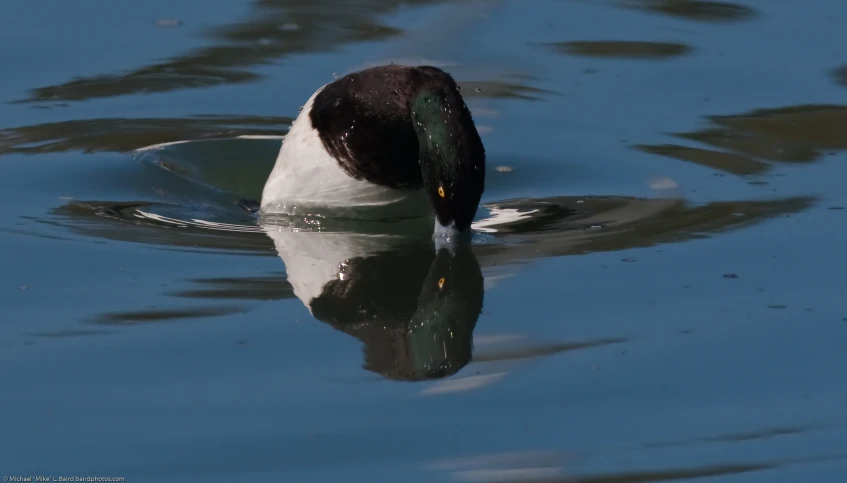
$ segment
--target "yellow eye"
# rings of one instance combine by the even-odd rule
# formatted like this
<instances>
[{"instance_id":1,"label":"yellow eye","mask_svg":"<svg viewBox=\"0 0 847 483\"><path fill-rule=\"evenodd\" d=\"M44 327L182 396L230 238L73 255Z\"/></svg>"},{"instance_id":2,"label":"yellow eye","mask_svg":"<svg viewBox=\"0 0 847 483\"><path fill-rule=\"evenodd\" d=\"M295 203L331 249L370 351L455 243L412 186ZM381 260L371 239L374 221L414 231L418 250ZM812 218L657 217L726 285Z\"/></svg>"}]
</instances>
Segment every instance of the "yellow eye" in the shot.
<instances>
[{"instance_id":1,"label":"yellow eye","mask_svg":"<svg viewBox=\"0 0 847 483\"><path fill-rule=\"evenodd\" d=\"M438 288L441 289L442 289L445 283L445 277L444 279L443 277L438 280Z\"/></svg>"},{"instance_id":2,"label":"yellow eye","mask_svg":"<svg viewBox=\"0 0 847 483\"><path fill-rule=\"evenodd\" d=\"M444 187L439 186L438 191L438 195L442 198L446 197L445 196L445 192L443 188Z\"/></svg>"}]
</instances>

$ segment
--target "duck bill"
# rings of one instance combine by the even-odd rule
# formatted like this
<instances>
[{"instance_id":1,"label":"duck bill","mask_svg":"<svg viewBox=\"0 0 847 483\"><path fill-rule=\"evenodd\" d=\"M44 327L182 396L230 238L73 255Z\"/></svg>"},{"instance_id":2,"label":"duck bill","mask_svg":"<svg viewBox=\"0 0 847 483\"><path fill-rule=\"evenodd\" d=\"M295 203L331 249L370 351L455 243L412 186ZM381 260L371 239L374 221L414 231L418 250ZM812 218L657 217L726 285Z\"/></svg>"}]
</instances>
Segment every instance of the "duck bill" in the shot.
<instances>
[{"instance_id":1,"label":"duck bill","mask_svg":"<svg viewBox=\"0 0 847 483\"><path fill-rule=\"evenodd\" d=\"M455 222L452 222L448 225L442 225L436 217L435 223L433 237L435 243L436 251L437 252L443 249L447 249L454 254L457 246L462 240L470 239L471 230L468 228L462 230L456 227Z\"/></svg>"}]
</instances>

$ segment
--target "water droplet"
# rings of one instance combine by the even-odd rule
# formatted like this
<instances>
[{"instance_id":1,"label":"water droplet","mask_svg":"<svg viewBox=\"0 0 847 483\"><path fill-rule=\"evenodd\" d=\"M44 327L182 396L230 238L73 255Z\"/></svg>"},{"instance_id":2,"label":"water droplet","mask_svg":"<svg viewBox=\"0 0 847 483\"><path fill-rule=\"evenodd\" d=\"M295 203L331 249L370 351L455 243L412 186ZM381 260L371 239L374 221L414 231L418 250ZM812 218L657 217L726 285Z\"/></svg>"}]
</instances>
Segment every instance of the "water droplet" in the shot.
<instances>
[{"instance_id":1,"label":"water droplet","mask_svg":"<svg viewBox=\"0 0 847 483\"><path fill-rule=\"evenodd\" d=\"M481 88L477 88L475 89L477 93L481 93L482 91L482 89Z\"/></svg>"},{"instance_id":2,"label":"water droplet","mask_svg":"<svg viewBox=\"0 0 847 483\"><path fill-rule=\"evenodd\" d=\"M301 105L300 107L299 105L298 112L302 112L303 108L305 107Z\"/></svg>"},{"instance_id":3,"label":"water droplet","mask_svg":"<svg viewBox=\"0 0 847 483\"><path fill-rule=\"evenodd\" d=\"M333 73L333 77L334 79L338 79L338 75L337 73Z\"/></svg>"}]
</instances>

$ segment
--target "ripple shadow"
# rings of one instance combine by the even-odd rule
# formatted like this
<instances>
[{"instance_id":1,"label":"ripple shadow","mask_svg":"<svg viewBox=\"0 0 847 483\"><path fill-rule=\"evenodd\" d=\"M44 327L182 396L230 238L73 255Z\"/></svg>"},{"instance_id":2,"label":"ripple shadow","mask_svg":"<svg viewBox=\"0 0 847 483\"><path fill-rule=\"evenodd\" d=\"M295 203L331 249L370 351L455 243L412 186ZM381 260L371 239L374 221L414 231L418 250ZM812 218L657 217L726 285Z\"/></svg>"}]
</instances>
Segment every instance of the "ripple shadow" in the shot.
<instances>
[{"instance_id":1,"label":"ripple shadow","mask_svg":"<svg viewBox=\"0 0 847 483\"><path fill-rule=\"evenodd\" d=\"M574 41L545 44L548 48L558 53L577 56L616 59L627 59L664 60L689 54L693 49L689 46L681 43L665 42L630 41L618 41L609 40L605 41Z\"/></svg>"},{"instance_id":2,"label":"ripple shadow","mask_svg":"<svg viewBox=\"0 0 847 483\"><path fill-rule=\"evenodd\" d=\"M248 18L208 29L206 33L211 40L211 45L186 52L163 61L120 73L111 73L79 78L60 83L32 89L27 98L16 101L21 103L71 101L77 101L126 95L156 93L253 82L262 78L257 69L281 58L303 53L332 51L347 43L382 40L399 35L403 31L387 25L378 18L404 7L443 3L447 0L358 0L354 2L336 2L329 9L325 2L302 2L294 0L253 0Z\"/></svg>"},{"instance_id":3,"label":"ripple shadow","mask_svg":"<svg viewBox=\"0 0 847 483\"><path fill-rule=\"evenodd\" d=\"M799 105L768 109L759 109L740 114L706 117L709 126L694 131L671 133L676 138L696 142L709 148L693 147L677 144L647 144L633 145L635 149L705 166L738 175L755 175L764 173L772 168L774 163L803 164L818 161L831 152L847 150L847 139L843 134L843 126L847 121L847 106L837 105Z\"/></svg>"},{"instance_id":4,"label":"ripple shadow","mask_svg":"<svg viewBox=\"0 0 847 483\"><path fill-rule=\"evenodd\" d=\"M621 4L626 7L637 9L657 14L669 16L685 20L701 22L733 22L750 20L757 15L757 11L750 7L737 3L703 0L622 0Z\"/></svg>"}]
</instances>

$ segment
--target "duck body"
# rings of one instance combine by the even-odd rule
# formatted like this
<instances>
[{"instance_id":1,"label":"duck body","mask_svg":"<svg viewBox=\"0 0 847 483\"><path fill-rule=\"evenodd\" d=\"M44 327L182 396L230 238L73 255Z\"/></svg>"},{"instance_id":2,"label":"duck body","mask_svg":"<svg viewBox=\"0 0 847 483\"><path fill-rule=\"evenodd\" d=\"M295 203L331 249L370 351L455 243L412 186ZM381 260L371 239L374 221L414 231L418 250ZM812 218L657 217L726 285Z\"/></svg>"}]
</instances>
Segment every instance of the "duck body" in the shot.
<instances>
[{"instance_id":1,"label":"duck body","mask_svg":"<svg viewBox=\"0 0 847 483\"><path fill-rule=\"evenodd\" d=\"M347 75L321 87L309 98L284 139L273 168L264 187L260 208L263 213L294 213L303 208L362 209L379 208L396 214L417 215L434 212L436 216L436 232L461 232L469 228L484 190L485 155L484 147L455 81L445 72L434 67L411 67L391 65L371 68Z\"/></svg>"}]
</instances>

